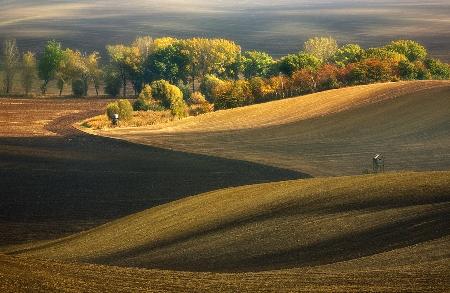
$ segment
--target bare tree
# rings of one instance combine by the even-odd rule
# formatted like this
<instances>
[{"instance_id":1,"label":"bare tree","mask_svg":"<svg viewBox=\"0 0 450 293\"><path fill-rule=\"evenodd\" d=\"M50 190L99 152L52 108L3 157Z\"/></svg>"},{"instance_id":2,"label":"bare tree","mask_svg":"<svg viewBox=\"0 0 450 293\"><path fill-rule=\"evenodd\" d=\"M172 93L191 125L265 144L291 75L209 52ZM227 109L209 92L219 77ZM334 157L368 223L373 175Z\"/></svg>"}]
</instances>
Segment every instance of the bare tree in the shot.
<instances>
[{"instance_id":1,"label":"bare tree","mask_svg":"<svg viewBox=\"0 0 450 293\"><path fill-rule=\"evenodd\" d=\"M5 40L3 45L3 49L1 59L3 66L5 78L6 93L8 94L11 92L14 80L15 75L17 71L20 57L18 48L15 39Z\"/></svg>"}]
</instances>

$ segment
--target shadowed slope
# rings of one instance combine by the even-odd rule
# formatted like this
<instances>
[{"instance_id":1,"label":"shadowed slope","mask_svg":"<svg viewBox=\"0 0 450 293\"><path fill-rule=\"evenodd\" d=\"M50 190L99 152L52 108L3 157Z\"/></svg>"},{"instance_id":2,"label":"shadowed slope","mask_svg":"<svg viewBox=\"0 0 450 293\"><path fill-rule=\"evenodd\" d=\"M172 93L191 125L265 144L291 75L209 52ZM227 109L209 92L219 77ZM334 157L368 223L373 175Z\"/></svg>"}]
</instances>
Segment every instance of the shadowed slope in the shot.
<instances>
[{"instance_id":1,"label":"shadowed slope","mask_svg":"<svg viewBox=\"0 0 450 293\"><path fill-rule=\"evenodd\" d=\"M450 166L449 154L450 136L450 81L419 81L368 85L323 92L306 96L213 113L183 120L168 124L136 129L118 129L98 132L104 135L140 143L230 158L246 160L306 172L315 176L360 174L363 170L371 168L371 156L380 152L387 156L387 170L448 170Z\"/></svg>"},{"instance_id":2,"label":"shadowed slope","mask_svg":"<svg viewBox=\"0 0 450 293\"><path fill-rule=\"evenodd\" d=\"M43 246L15 252L32 257L154 268L165 268L198 271L250 271L324 265L376 254L447 236L450 232L448 217L450 210L450 172L435 172L431 173L404 173L367 176L302 180L247 186L216 191L166 204L110 223L90 231L76 235ZM395 259L406 259L410 257L407 253L394 255ZM421 265L434 259L421 259Z\"/></svg>"},{"instance_id":3,"label":"shadowed slope","mask_svg":"<svg viewBox=\"0 0 450 293\"><path fill-rule=\"evenodd\" d=\"M303 178L308 176L298 172L246 162L185 153L144 146L88 135L73 128L72 124L93 115L102 113L108 100L88 99L8 99L0 99L0 245L20 243L29 240L54 239L88 229L118 218L185 196L227 187L266 182Z\"/></svg>"}]
</instances>

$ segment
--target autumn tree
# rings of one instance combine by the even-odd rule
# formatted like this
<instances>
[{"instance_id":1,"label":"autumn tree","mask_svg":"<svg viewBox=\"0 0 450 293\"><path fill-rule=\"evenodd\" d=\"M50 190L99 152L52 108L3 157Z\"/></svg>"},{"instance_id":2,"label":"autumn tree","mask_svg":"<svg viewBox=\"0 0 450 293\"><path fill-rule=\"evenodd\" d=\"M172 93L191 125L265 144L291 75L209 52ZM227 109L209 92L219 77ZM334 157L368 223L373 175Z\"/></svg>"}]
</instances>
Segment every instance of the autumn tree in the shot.
<instances>
[{"instance_id":1,"label":"autumn tree","mask_svg":"<svg viewBox=\"0 0 450 293\"><path fill-rule=\"evenodd\" d=\"M304 51L316 57L325 62L331 58L335 54L338 49L337 41L331 37L316 37L312 38L305 42L304 47Z\"/></svg>"},{"instance_id":2,"label":"autumn tree","mask_svg":"<svg viewBox=\"0 0 450 293\"><path fill-rule=\"evenodd\" d=\"M227 81L224 81L216 85L213 92L214 92L215 101L214 104L215 109L227 109L232 108L239 107L251 104L254 102L252 92L248 81L244 80L239 80L237 81L231 80Z\"/></svg>"},{"instance_id":3,"label":"autumn tree","mask_svg":"<svg viewBox=\"0 0 450 293\"><path fill-rule=\"evenodd\" d=\"M135 40L132 44L132 46L138 48L139 51L141 55L144 60L148 58L153 52L155 49L155 43L153 39L149 36L142 36L144 37L139 37L135 39Z\"/></svg>"},{"instance_id":4,"label":"autumn tree","mask_svg":"<svg viewBox=\"0 0 450 293\"><path fill-rule=\"evenodd\" d=\"M296 93L299 94L311 93L315 91L317 87L316 76L315 72L314 72L310 69L306 68L295 72L292 76L293 87L294 87Z\"/></svg>"},{"instance_id":5,"label":"autumn tree","mask_svg":"<svg viewBox=\"0 0 450 293\"><path fill-rule=\"evenodd\" d=\"M192 85L193 91L195 91L195 79L201 79L208 74L212 74L222 78L229 77L234 77L234 72L231 70L236 63L240 55L241 50L240 46L236 45L234 42L222 39L214 39L194 38L183 41L183 46L187 53L189 61L188 70Z\"/></svg>"},{"instance_id":6,"label":"autumn tree","mask_svg":"<svg viewBox=\"0 0 450 293\"><path fill-rule=\"evenodd\" d=\"M348 79L349 83L354 84L366 84L376 82L382 82L391 80L394 76L392 64L387 61L376 59L366 59L354 65L348 75Z\"/></svg>"},{"instance_id":7,"label":"autumn tree","mask_svg":"<svg viewBox=\"0 0 450 293\"><path fill-rule=\"evenodd\" d=\"M102 77L103 76L103 72L99 65L100 59L101 58L99 53L98 52L94 52L84 57L84 67L86 71L85 71L83 76L84 80L85 87L85 91L84 95L87 96L88 92L89 85L89 81L92 81L96 92L97 97L98 96Z\"/></svg>"},{"instance_id":8,"label":"autumn tree","mask_svg":"<svg viewBox=\"0 0 450 293\"><path fill-rule=\"evenodd\" d=\"M45 46L43 54L39 60L38 71L39 69L39 76L43 83L41 87L42 94L45 94L47 90L48 84L52 79L54 79L58 69L59 69L62 62L64 58L64 52L61 47L61 43L54 41L49 41Z\"/></svg>"},{"instance_id":9,"label":"autumn tree","mask_svg":"<svg viewBox=\"0 0 450 293\"><path fill-rule=\"evenodd\" d=\"M0 62L1 61L4 73L5 85L6 94L10 93L12 89L14 81L14 78L17 72L19 65L20 57L18 48L15 40L5 40L3 44L3 48Z\"/></svg>"},{"instance_id":10,"label":"autumn tree","mask_svg":"<svg viewBox=\"0 0 450 293\"><path fill-rule=\"evenodd\" d=\"M339 69L334 65L330 64L326 64L317 70L317 71L315 79L316 79L317 86L319 90L326 90L330 89L339 88L340 86L338 79L339 71Z\"/></svg>"},{"instance_id":11,"label":"autumn tree","mask_svg":"<svg viewBox=\"0 0 450 293\"><path fill-rule=\"evenodd\" d=\"M75 51L71 49L64 49L61 61L56 71L57 85L60 91L59 95L61 96L63 90L65 86L69 81L73 81L80 78L85 74L87 70L82 56L79 51Z\"/></svg>"},{"instance_id":12,"label":"autumn tree","mask_svg":"<svg viewBox=\"0 0 450 293\"><path fill-rule=\"evenodd\" d=\"M268 77L271 72L272 68L273 68L274 62L273 58L268 54L264 52L256 51L247 51L243 53L241 61L243 66L243 73L246 78L259 77Z\"/></svg>"},{"instance_id":13,"label":"autumn tree","mask_svg":"<svg viewBox=\"0 0 450 293\"><path fill-rule=\"evenodd\" d=\"M23 54L22 59L22 77L21 75L22 86L24 90L26 95L27 95L31 92L33 84L37 76L37 63L35 55L31 52L28 52Z\"/></svg>"}]
</instances>

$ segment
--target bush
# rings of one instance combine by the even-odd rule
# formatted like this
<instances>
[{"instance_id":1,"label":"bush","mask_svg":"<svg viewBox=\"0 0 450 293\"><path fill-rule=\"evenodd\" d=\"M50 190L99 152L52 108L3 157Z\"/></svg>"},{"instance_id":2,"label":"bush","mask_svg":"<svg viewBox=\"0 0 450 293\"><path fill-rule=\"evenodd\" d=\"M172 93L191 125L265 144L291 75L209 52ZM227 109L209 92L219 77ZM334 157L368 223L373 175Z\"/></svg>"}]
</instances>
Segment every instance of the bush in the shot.
<instances>
[{"instance_id":1,"label":"bush","mask_svg":"<svg viewBox=\"0 0 450 293\"><path fill-rule=\"evenodd\" d=\"M175 86L164 80L160 80L152 83L151 87L152 89L152 96L159 101L160 101L162 106L168 109L170 109L173 115L179 118L187 117L187 105L183 99L183 95L180 89L176 86Z\"/></svg>"},{"instance_id":2,"label":"bush","mask_svg":"<svg viewBox=\"0 0 450 293\"><path fill-rule=\"evenodd\" d=\"M193 92L190 97L189 102L191 106L189 110L190 114L194 116L210 112L212 112L214 109L213 105L209 103L203 95L199 92Z\"/></svg>"},{"instance_id":3,"label":"bush","mask_svg":"<svg viewBox=\"0 0 450 293\"><path fill-rule=\"evenodd\" d=\"M85 83L81 80L77 79L72 82L72 92L74 96L79 97L83 96L85 92Z\"/></svg>"},{"instance_id":4,"label":"bush","mask_svg":"<svg viewBox=\"0 0 450 293\"><path fill-rule=\"evenodd\" d=\"M119 118L122 120L126 121L131 119L132 118L133 110L131 103L128 100L122 99L117 102L119 107Z\"/></svg>"},{"instance_id":5,"label":"bush","mask_svg":"<svg viewBox=\"0 0 450 293\"><path fill-rule=\"evenodd\" d=\"M202 82L200 86L200 90L203 95L204 95L208 102L213 103L215 102L214 89L223 82L222 80L213 75L206 75Z\"/></svg>"},{"instance_id":6,"label":"bush","mask_svg":"<svg viewBox=\"0 0 450 293\"><path fill-rule=\"evenodd\" d=\"M127 100L122 99L111 103L107 105L106 113L109 119L112 120L114 116L114 114L118 114L120 120L127 121L131 119L132 118L133 110L131 103Z\"/></svg>"},{"instance_id":7,"label":"bush","mask_svg":"<svg viewBox=\"0 0 450 293\"><path fill-rule=\"evenodd\" d=\"M205 97L204 96L201 92L193 92L190 96L189 100L189 104L194 105L202 104L206 102L207 102Z\"/></svg>"},{"instance_id":8,"label":"bush","mask_svg":"<svg viewBox=\"0 0 450 293\"><path fill-rule=\"evenodd\" d=\"M107 117L111 120L113 119L115 114L119 114L120 110L119 106L117 102L111 102L113 103L109 103L106 108L106 113Z\"/></svg>"},{"instance_id":9,"label":"bush","mask_svg":"<svg viewBox=\"0 0 450 293\"><path fill-rule=\"evenodd\" d=\"M143 88L137 99L133 104L133 110L136 111L162 111L165 109L153 98L152 94L152 90L151 86L147 84Z\"/></svg>"}]
</instances>

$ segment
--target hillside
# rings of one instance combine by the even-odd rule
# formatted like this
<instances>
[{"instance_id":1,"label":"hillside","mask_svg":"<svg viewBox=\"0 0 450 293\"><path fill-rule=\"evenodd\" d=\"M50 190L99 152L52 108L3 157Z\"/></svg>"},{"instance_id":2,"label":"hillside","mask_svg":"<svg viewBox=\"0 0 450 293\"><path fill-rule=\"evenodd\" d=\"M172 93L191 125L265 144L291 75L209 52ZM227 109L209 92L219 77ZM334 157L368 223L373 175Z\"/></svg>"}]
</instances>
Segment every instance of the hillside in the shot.
<instances>
[{"instance_id":1,"label":"hillside","mask_svg":"<svg viewBox=\"0 0 450 293\"><path fill-rule=\"evenodd\" d=\"M319 268L345 261L351 261L347 268L351 270L358 268L384 269L394 267L414 268L443 265L448 272L448 255L446 251L449 246L450 224L447 219L450 209L450 172L431 172L427 173L394 173L379 175L288 181L247 186L221 190L183 199L147 210L118 220L88 231L44 245L20 250L13 253L23 256L41 259L45 258L75 262L84 262L132 267L157 268L193 271L212 271L227 272L272 270L301 268L313 266ZM414 254L416 244L421 250L420 255Z\"/></svg>"},{"instance_id":2,"label":"hillside","mask_svg":"<svg viewBox=\"0 0 450 293\"><path fill-rule=\"evenodd\" d=\"M376 153L382 153L387 157L386 166L388 170L448 170L450 166L449 156L450 134L450 81L416 81L367 85L328 91L305 96L229 110L221 111L155 126L139 128L127 128L99 131L98 134L144 144L184 151L250 161L303 172L316 176L339 175L356 175L371 167L371 157Z\"/></svg>"}]
</instances>

